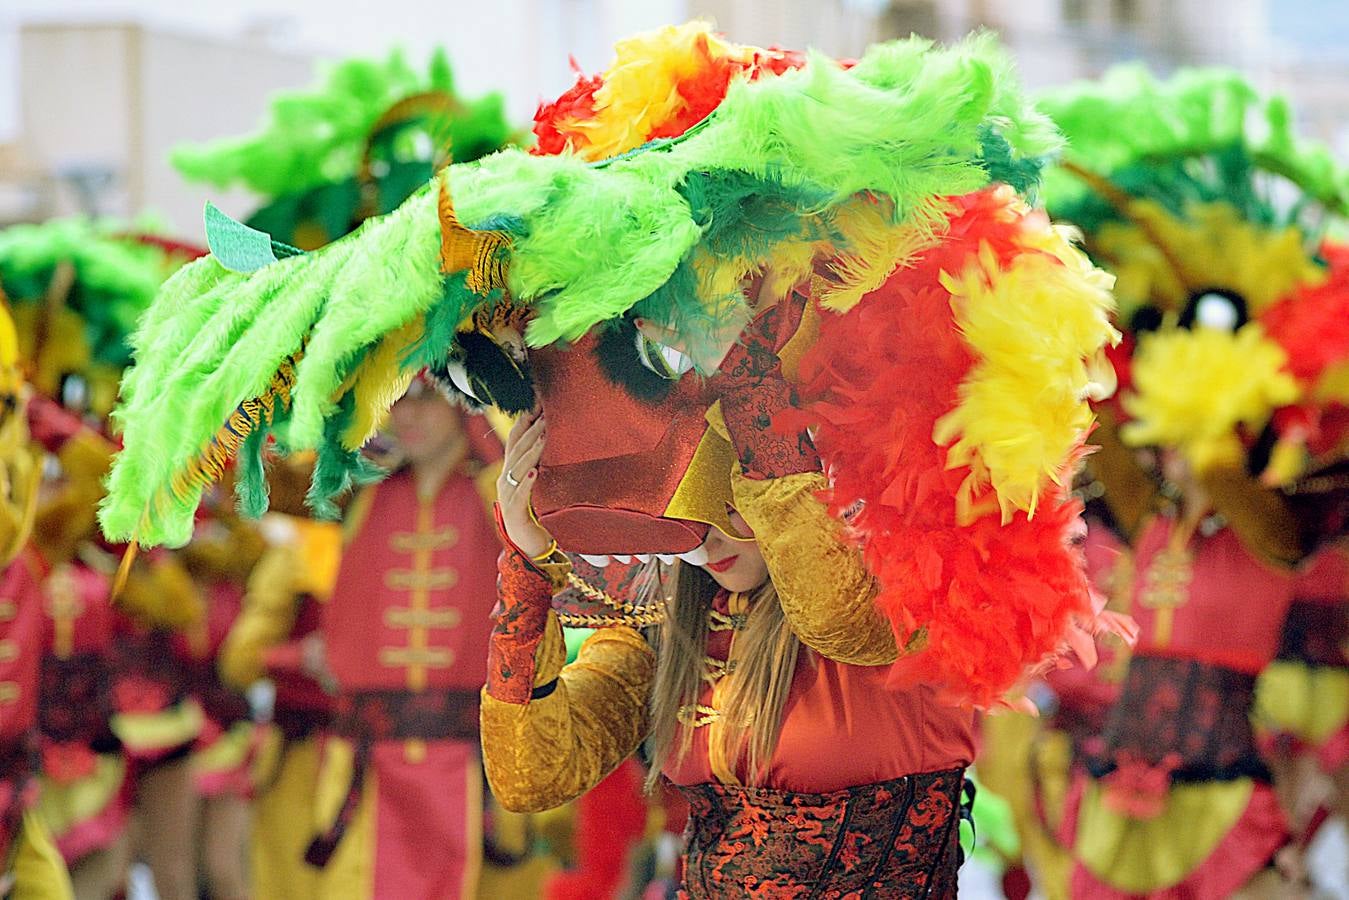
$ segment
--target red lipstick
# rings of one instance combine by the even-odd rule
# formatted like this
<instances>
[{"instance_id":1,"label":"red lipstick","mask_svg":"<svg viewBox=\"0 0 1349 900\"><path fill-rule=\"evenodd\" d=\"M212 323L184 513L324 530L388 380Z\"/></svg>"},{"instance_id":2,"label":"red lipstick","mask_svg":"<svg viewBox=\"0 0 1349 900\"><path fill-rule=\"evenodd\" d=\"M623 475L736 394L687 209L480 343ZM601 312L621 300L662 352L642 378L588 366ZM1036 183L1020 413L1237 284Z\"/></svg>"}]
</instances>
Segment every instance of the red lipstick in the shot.
<instances>
[{"instance_id":1,"label":"red lipstick","mask_svg":"<svg viewBox=\"0 0 1349 900\"><path fill-rule=\"evenodd\" d=\"M706 563L705 567L710 570L717 573L723 573L729 570L735 563L738 559L738 554L734 554L719 561Z\"/></svg>"}]
</instances>

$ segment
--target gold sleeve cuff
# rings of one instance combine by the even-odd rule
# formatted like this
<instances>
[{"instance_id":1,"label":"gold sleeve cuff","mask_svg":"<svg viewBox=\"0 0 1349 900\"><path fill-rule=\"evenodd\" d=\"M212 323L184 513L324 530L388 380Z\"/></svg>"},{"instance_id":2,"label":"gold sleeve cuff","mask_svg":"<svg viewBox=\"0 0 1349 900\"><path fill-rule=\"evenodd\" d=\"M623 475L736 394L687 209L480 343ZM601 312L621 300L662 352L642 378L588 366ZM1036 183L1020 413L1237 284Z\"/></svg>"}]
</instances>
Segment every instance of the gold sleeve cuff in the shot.
<instances>
[{"instance_id":1,"label":"gold sleeve cuff","mask_svg":"<svg viewBox=\"0 0 1349 900\"><path fill-rule=\"evenodd\" d=\"M144 624L179 630L189 630L203 623L205 618L205 603L198 589L180 563L172 557L135 566L117 603Z\"/></svg>"},{"instance_id":2,"label":"gold sleeve cuff","mask_svg":"<svg viewBox=\"0 0 1349 900\"><path fill-rule=\"evenodd\" d=\"M549 610L544 634L535 652L535 674L532 687L539 688L557 679L565 664L566 658L566 648L564 635L555 612Z\"/></svg>"},{"instance_id":3,"label":"gold sleeve cuff","mask_svg":"<svg viewBox=\"0 0 1349 900\"><path fill-rule=\"evenodd\" d=\"M572 571L572 565L570 559L562 552L554 544L546 555L541 558L530 559L529 564L544 575L549 581L551 593L555 596L568 586L568 576Z\"/></svg>"},{"instance_id":4,"label":"gold sleeve cuff","mask_svg":"<svg viewBox=\"0 0 1349 900\"><path fill-rule=\"evenodd\" d=\"M1304 556L1298 524L1278 490L1266 487L1240 469L1215 469L1204 474L1202 482L1216 511L1223 516L1248 550L1267 563L1285 568L1295 566Z\"/></svg>"},{"instance_id":5,"label":"gold sleeve cuff","mask_svg":"<svg viewBox=\"0 0 1349 900\"><path fill-rule=\"evenodd\" d=\"M481 737L486 772L494 795L504 808L516 812L535 812L556 808L589 790L637 749L648 728L647 702L655 666L655 654L638 632L624 626L599 630L584 643L575 662L561 669L555 689L546 696L523 704L501 702L483 691L481 710ZM550 617L548 633L538 652L540 663L535 683L552 681L544 673L554 666L555 651L549 649L547 663L543 658L554 636L562 638L555 619Z\"/></svg>"},{"instance_id":6,"label":"gold sleeve cuff","mask_svg":"<svg viewBox=\"0 0 1349 900\"><path fill-rule=\"evenodd\" d=\"M801 641L826 658L851 665L885 665L896 659L895 637L887 619L874 607L875 582L863 563L860 550L846 542L842 525L815 495L827 485L821 473L802 473L774 479L754 480L735 473L732 485L737 508L752 528L765 559L786 618Z\"/></svg>"}]
</instances>

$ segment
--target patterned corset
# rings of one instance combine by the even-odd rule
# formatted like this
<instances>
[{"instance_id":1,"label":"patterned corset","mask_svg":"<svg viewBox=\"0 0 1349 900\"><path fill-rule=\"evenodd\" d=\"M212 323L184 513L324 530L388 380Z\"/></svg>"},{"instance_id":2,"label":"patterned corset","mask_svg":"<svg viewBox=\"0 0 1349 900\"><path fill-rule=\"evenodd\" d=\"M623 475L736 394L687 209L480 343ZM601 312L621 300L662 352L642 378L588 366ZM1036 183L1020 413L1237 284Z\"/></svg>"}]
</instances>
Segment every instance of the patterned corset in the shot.
<instances>
[{"instance_id":1,"label":"patterned corset","mask_svg":"<svg viewBox=\"0 0 1349 900\"><path fill-rule=\"evenodd\" d=\"M692 807L686 833L685 884L680 897L717 898L877 898L945 900L956 896L957 871L960 864L959 827L963 769L907 776L827 794L807 794L713 783L677 786Z\"/></svg>"},{"instance_id":2,"label":"patterned corset","mask_svg":"<svg viewBox=\"0 0 1349 900\"><path fill-rule=\"evenodd\" d=\"M1277 659L1299 662L1307 666L1342 668L1349 666L1346 649L1349 644L1349 619L1342 605L1303 601L1294 601L1289 609L1282 632Z\"/></svg>"},{"instance_id":3,"label":"patterned corset","mask_svg":"<svg viewBox=\"0 0 1349 900\"><path fill-rule=\"evenodd\" d=\"M418 691L382 690L344 692L336 701L337 708L328 726L332 732L359 742L411 739L438 740L476 740L478 736L478 692L439 690Z\"/></svg>"},{"instance_id":4,"label":"patterned corset","mask_svg":"<svg viewBox=\"0 0 1349 900\"><path fill-rule=\"evenodd\" d=\"M1145 768L1164 773L1170 782L1220 781L1246 777L1269 781L1271 776L1259 755L1249 717L1253 701L1255 675L1193 660L1139 654L1132 658L1121 695L1110 714L1102 746L1088 760L1089 771L1099 779L1121 769Z\"/></svg>"}]
</instances>

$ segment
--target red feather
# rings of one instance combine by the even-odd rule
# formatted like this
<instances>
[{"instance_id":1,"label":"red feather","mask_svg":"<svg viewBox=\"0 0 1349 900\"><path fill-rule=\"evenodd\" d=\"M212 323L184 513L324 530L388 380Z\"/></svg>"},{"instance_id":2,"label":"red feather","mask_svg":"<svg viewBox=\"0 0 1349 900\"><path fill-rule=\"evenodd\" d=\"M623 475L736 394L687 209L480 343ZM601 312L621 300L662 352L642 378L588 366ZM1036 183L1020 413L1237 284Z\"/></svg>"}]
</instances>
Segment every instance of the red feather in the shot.
<instances>
[{"instance_id":1,"label":"red feather","mask_svg":"<svg viewBox=\"0 0 1349 900\"><path fill-rule=\"evenodd\" d=\"M583 133L570 128L569 123L595 117L594 94L604 84L600 76L585 76L573 57L569 62L576 77L574 85L551 103L540 102L534 117L536 144L530 151L536 155L557 155L566 151L569 141L575 146L583 146L587 140Z\"/></svg>"},{"instance_id":2,"label":"red feather","mask_svg":"<svg viewBox=\"0 0 1349 900\"><path fill-rule=\"evenodd\" d=\"M1327 243L1322 246L1321 254L1328 262L1327 278L1321 284L1302 286L1263 313L1258 319L1268 334L1285 349L1289 358L1287 367L1294 376L1303 381L1314 380L1331 367L1349 359L1349 246Z\"/></svg>"}]
</instances>

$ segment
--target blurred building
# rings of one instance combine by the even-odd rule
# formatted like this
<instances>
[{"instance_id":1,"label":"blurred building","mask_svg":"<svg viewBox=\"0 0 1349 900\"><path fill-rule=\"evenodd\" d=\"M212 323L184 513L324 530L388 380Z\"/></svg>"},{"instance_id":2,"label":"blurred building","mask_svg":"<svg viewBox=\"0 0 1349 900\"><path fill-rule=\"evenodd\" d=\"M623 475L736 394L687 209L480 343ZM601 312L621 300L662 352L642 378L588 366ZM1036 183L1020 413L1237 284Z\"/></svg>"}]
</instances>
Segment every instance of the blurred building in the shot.
<instances>
[{"instance_id":1,"label":"blurred building","mask_svg":"<svg viewBox=\"0 0 1349 900\"><path fill-rule=\"evenodd\" d=\"M183 234L195 233L207 194L222 194L183 184L166 162L168 151L177 142L241 133L255 127L267 98L275 89L304 84L312 77L313 58L276 49L246 38L218 39L156 31L131 24L29 24L19 30L20 110L18 140L3 151L10 161L0 179L0 222L76 213L130 217L146 212L163 218Z\"/></svg>"}]
</instances>

